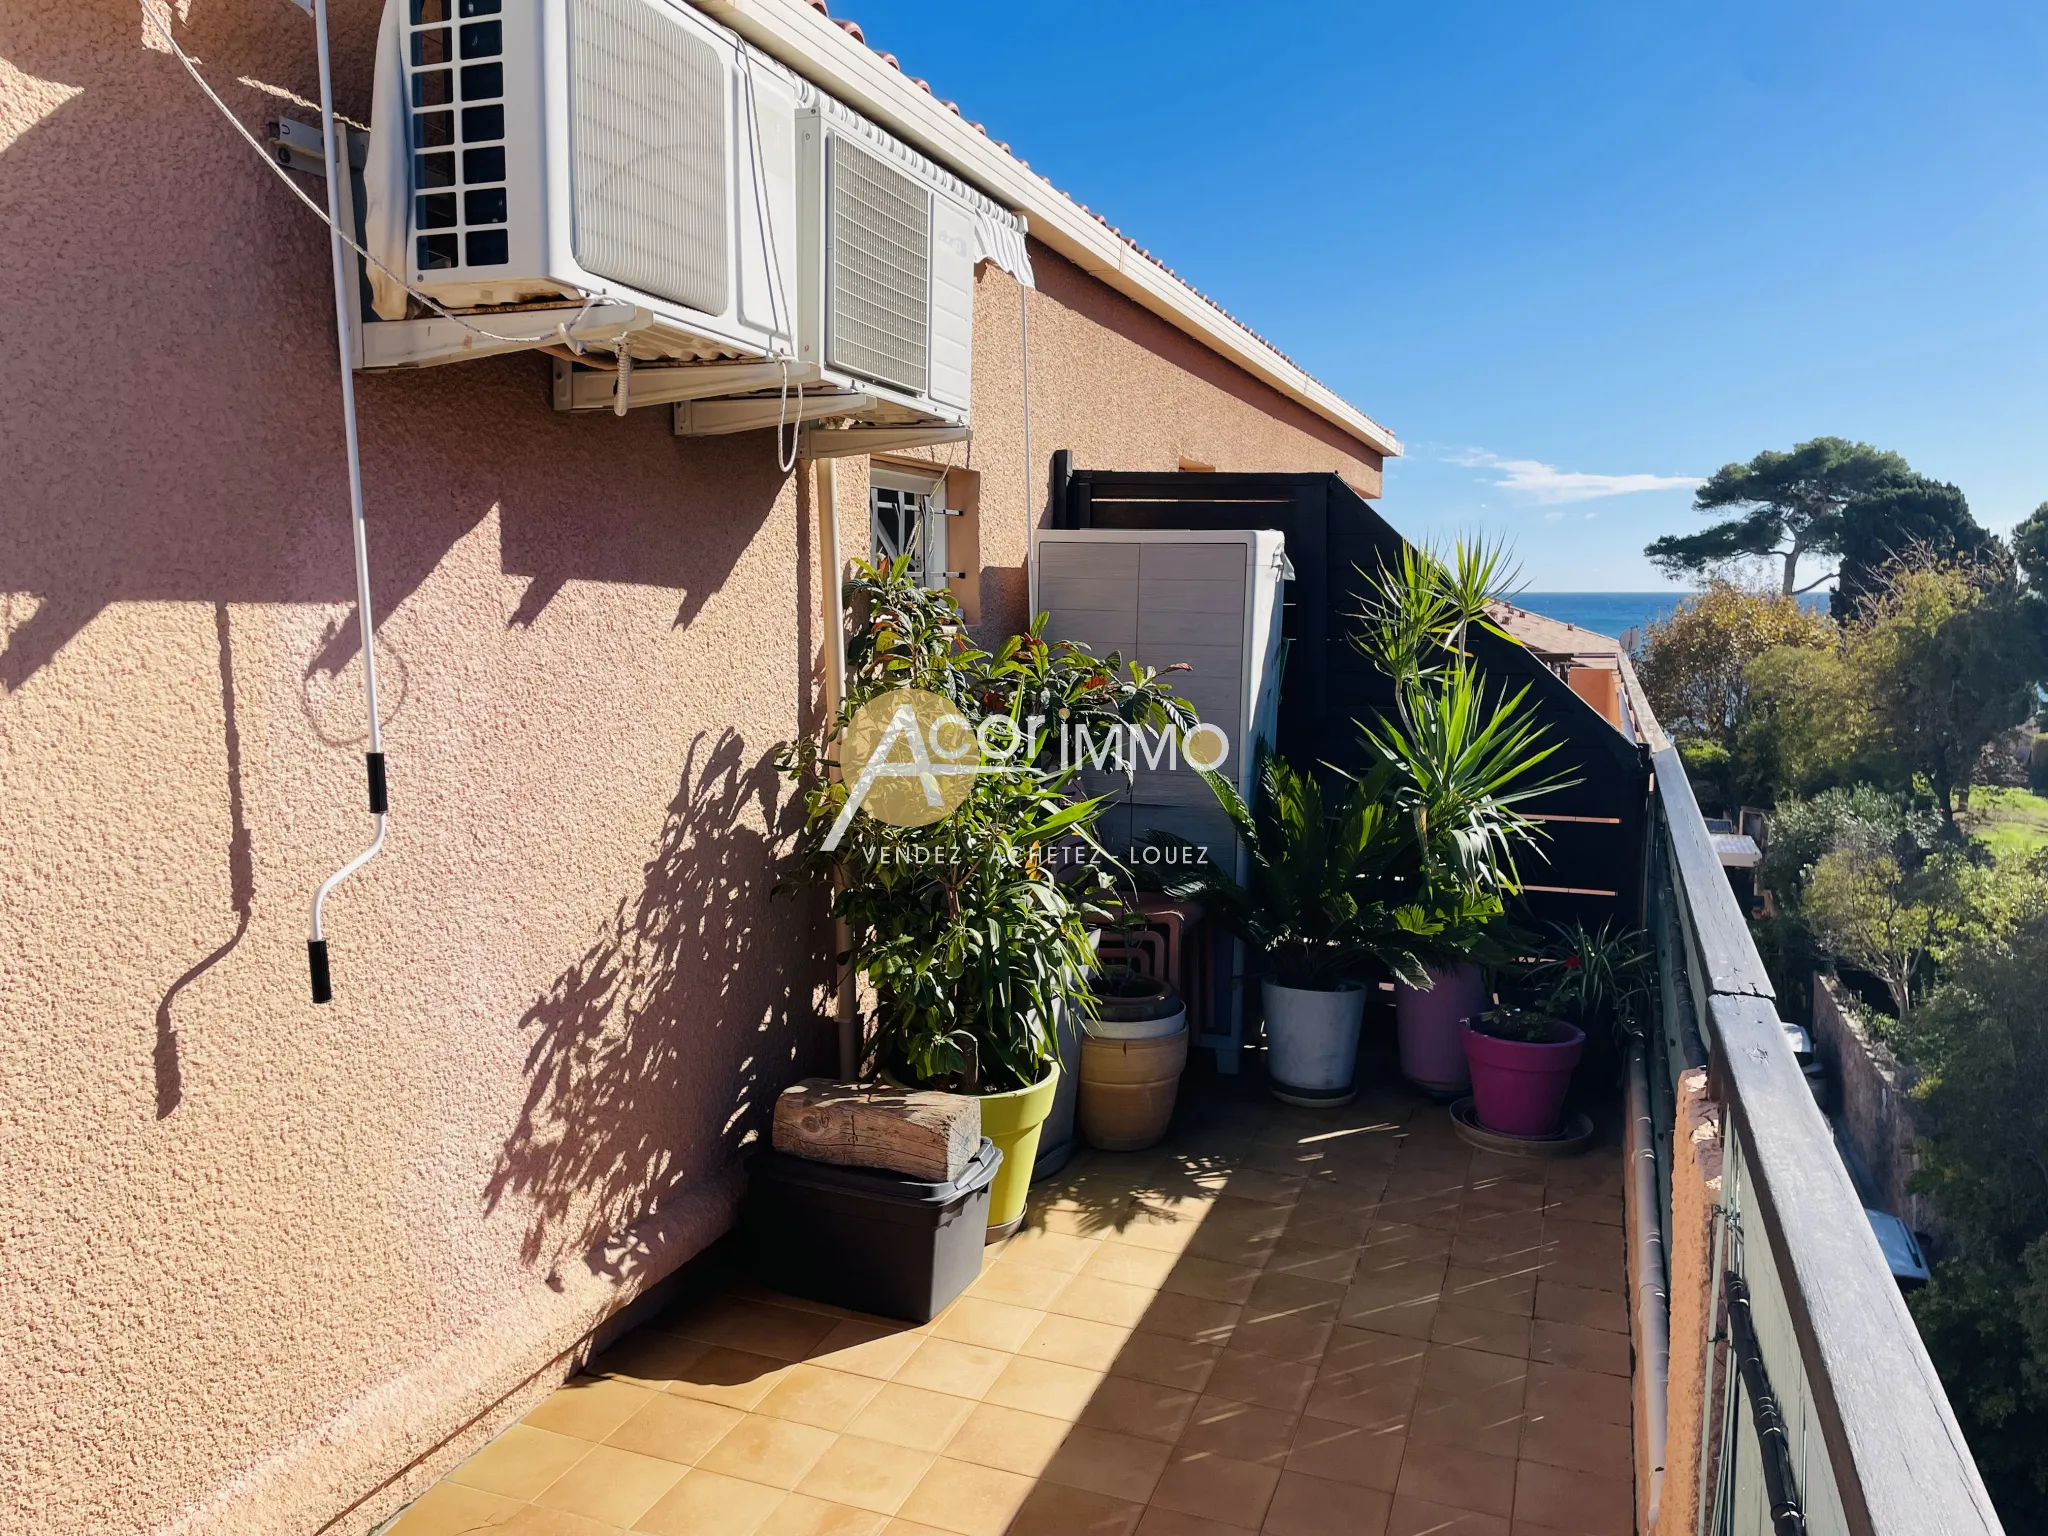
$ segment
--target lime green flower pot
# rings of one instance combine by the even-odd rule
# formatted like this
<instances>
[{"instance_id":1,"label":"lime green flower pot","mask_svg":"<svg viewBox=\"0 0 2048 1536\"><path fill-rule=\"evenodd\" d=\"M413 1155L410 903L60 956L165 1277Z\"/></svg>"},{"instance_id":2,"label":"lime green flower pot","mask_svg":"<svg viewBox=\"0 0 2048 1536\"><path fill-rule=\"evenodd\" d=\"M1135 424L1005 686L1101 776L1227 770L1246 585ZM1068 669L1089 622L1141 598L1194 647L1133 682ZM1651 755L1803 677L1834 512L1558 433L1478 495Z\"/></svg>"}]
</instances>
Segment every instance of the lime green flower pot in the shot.
<instances>
[{"instance_id":1,"label":"lime green flower pot","mask_svg":"<svg viewBox=\"0 0 2048 1536\"><path fill-rule=\"evenodd\" d=\"M1011 1235L1022 1223L1042 1129L1052 1108L1061 1072L1057 1062L1052 1062L1045 1077L1028 1088L980 1096L982 1133L1000 1149L1004 1157L992 1184L987 1241L994 1242Z\"/></svg>"}]
</instances>

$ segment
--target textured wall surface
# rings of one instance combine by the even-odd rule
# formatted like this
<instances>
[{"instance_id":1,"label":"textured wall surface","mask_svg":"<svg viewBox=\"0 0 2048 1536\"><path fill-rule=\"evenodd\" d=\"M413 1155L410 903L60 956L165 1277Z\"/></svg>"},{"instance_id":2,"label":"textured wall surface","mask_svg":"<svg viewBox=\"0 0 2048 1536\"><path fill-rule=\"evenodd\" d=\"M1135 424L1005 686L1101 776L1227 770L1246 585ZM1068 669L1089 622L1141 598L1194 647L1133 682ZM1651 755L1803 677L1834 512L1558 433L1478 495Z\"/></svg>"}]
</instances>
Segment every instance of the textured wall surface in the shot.
<instances>
[{"instance_id":1,"label":"textured wall surface","mask_svg":"<svg viewBox=\"0 0 2048 1536\"><path fill-rule=\"evenodd\" d=\"M813 511L803 485L777 473L767 433L679 443L663 410L568 417L549 409L547 360L528 355L362 380L359 389L393 811L389 851L328 904L336 1002L307 1004L303 937L312 890L364 841L361 695L325 246L319 227L217 118L125 0L12 0L0 10L0 468L0 1062L0 1349L0 1531L361 1532L552 1385L593 1326L723 1230L736 1199L736 1157L777 1087L830 1061L816 910L769 894L788 804L769 759L814 717L820 639ZM1043 251L1032 307L1032 492L1025 488L1017 286L982 276L975 380L990 625L1021 619L1022 561L1052 448L1110 468L1335 469L1376 491L1378 460ZM280 0L184 0L177 32L245 123L293 110L317 88L309 25ZM335 10L342 104L363 118L375 7L352 0ZM864 544L864 470L840 475L847 549Z\"/></svg>"},{"instance_id":2,"label":"textured wall surface","mask_svg":"<svg viewBox=\"0 0 2048 1536\"><path fill-rule=\"evenodd\" d=\"M1816 972L1813 984L1813 1037L1816 1054L1824 1065L1833 1094L1831 1116L1855 1163L1852 1171L1873 1205L1897 1217L1938 1245L1948 1239L1948 1228L1929 1198L1910 1189L1910 1180L1919 1167L1918 1131L1911 1075L1883 1042L1874 1038L1861 1020L1855 1003L1835 977Z\"/></svg>"}]
</instances>

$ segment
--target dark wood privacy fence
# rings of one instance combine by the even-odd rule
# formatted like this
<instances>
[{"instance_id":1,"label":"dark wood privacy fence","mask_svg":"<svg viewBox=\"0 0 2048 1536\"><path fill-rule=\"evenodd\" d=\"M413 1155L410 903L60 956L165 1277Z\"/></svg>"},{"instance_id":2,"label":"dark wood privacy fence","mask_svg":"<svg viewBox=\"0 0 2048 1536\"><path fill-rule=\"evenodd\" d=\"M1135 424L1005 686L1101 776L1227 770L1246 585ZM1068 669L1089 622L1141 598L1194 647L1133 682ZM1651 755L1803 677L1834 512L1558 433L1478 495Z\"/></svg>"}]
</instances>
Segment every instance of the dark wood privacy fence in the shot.
<instances>
[{"instance_id":1,"label":"dark wood privacy fence","mask_svg":"<svg viewBox=\"0 0 2048 1536\"><path fill-rule=\"evenodd\" d=\"M1054 525L1067 528L1277 529L1283 533L1297 578L1286 588L1285 633L1289 643L1278 736L1279 752L1300 767L1322 763L1353 772L1367 765L1354 722L1373 718L1392 704L1388 681L1350 644L1370 576L1399 556L1405 541L1364 499L1335 474L1132 473L1082 469L1054 476ZM1489 681L1506 693L1528 688L1544 728L1559 747L1549 766L1574 782L1528 807L1545 818L1551 835L1543 856L1525 863L1532 917L1541 923L1581 918L1595 926L1611 917L1632 928L1643 922L1642 869L1648 781L1647 754L1574 694L1566 683L1518 643L1482 631L1471 646Z\"/></svg>"}]
</instances>

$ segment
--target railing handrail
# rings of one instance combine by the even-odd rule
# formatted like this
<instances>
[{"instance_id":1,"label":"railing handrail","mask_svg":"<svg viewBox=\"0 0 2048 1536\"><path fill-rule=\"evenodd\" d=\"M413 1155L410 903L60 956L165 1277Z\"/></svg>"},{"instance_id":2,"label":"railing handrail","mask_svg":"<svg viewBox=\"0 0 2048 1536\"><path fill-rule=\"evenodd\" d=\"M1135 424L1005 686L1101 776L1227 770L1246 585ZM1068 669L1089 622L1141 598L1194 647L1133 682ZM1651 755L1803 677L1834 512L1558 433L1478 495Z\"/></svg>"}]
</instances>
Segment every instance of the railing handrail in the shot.
<instances>
[{"instance_id":1,"label":"railing handrail","mask_svg":"<svg viewBox=\"0 0 2048 1536\"><path fill-rule=\"evenodd\" d=\"M2003 1531L1969 1448L1777 1014L1773 987L1714 850L1676 748L1665 743L1651 754L1672 885L1700 955L1712 1093L1730 1112L1762 1231L1748 1236L1766 1242L1784 1290L1805 1376L1844 1516L1855 1536L1993 1536Z\"/></svg>"}]
</instances>

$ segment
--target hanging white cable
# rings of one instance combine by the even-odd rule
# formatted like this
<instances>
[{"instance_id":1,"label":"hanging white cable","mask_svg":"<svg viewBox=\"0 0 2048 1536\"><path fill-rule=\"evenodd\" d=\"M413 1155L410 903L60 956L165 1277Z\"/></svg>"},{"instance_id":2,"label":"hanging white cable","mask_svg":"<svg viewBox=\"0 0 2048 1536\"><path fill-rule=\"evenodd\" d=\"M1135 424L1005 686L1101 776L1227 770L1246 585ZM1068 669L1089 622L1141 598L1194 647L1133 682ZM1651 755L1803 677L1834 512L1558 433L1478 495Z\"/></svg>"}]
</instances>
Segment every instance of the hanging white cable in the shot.
<instances>
[{"instance_id":1,"label":"hanging white cable","mask_svg":"<svg viewBox=\"0 0 2048 1536\"><path fill-rule=\"evenodd\" d=\"M785 454L782 433L787 422L790 391L790 364L794 360L788 344L794 337L794 322L790 315L774 229L773 212L765 197L766 171L760 135L759 114L752 53L744 41L735 39L736 56L744 86L752 186L756 216L762 232L775 346L770 356L781 363L776 449L778 470L785 475L794 469L800 457L803 394L801 380L796 387L797 419Z\"/></svg>"},{"instance_id":2,"label":"hanging white cable","mask_svg":"<svg viewBox=\"0 0 2048 1536\"><path fill-rule=\"evenodd\" d=\"M312 904L308 949L312 997L316 1005L331 1001L332 987L321 910L330 893L382 851L388 818L363 491L348 319L348 272L341 221L342 155L333 105L327 0L314 0L324 154L326 160L331 266L350 499L351 530L368 722L367 772L369 808L376 828L369 846L334 873L318 888Z\"/></svg>"},{"instance_id":3,"label":"hanging white cable","mask_svg":"<svg viewBox=\"0 0 2048 1536\"><path fill-rule=\"evenodd\" d=\"M562 323L537 336L506 336L472 323L406 283L403 278L343 231L339 200L335 192L338 162L331 143L326 146L330 209L323 211L272 156L213 89L158 14L150 0L138 0L145 17L211 103L291 193L329 227L332 235L430 310L484 339L519 345L537 345L560 340L580 350L580 345L570 334L597 300L597 296L579 289L586 302L574 321ZM323 125L328 121L332 105L323 91Z\"/></svg>"}]
</instances>

